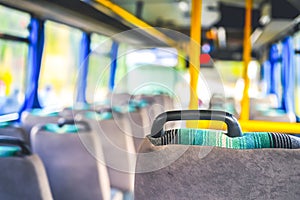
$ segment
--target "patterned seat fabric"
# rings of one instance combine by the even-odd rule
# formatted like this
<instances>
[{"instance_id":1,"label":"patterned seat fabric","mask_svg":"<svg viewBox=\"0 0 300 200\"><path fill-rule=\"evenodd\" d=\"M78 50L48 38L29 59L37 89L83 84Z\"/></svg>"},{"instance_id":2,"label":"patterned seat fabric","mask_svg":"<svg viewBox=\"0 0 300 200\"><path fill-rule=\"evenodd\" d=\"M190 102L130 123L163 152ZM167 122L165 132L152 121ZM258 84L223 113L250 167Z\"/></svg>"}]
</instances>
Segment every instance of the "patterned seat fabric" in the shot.
<instances>
[{"instance_id":1,"label":"patterned seat fabric","mask_svg":"<svg viewBox=\"0 0 300 200\"><path fill-rule=\"evenodd\" d=\"M174 129L166 131L161 137L157 138L148 137L154 145L161 145L176 144L191 145L212 146L228 148L239 149L246 149L269 148L284 148L295 149L300 148L300 138L290 135L277 133L263 132L254 132L244 133L242 137L237 137L233 138L229 137L221 131L210 130L190 129Z\"/></svg>"}]
</instances>

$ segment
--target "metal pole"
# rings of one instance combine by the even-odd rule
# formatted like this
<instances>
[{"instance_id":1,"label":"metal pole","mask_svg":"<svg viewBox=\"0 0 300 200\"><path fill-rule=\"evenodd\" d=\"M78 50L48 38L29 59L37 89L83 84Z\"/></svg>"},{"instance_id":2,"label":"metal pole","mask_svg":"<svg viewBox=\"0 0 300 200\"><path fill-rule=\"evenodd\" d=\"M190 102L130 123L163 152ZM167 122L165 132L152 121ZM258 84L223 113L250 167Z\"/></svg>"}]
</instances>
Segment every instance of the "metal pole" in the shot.
<instances>
[{"instance_id":1,"label":"metal pole","mask_svg":"<svg viewBox=\"0 0 300 200\"><path fill-rule=\"evenodd\" d=\"M243 54L244 68L243 72L244 84L244 89L243 96L241 104L241 114L240 119L243 120L249 120L250 104L248 91L250 86L250 80L248 76L248 67L251 60L251 30L252 28L251 23L252 9L253 1L251 0L246 0L246 10L245 17L244 36Z\"/></svg>"}]
</instances>

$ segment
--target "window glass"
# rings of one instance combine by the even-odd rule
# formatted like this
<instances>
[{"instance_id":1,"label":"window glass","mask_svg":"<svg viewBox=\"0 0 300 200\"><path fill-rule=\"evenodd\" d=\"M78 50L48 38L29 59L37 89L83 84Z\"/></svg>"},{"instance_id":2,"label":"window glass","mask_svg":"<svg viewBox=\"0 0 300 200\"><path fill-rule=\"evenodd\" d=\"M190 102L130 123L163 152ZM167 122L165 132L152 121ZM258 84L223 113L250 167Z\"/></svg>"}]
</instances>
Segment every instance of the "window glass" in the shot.
<instances>
[{"instance_id":1,"label":"window glass","mask_svg":"<svg viewBox=\"0 0 300 200\"><path fill-rule=\"evenodd\" d=\"M128 66L134 66L142 64L147 64L163 66L170 67L174 67L176 66L178 61L177 54L177 50L173 48L152 48L148 49L140 49L134 50L126 55L127 56L126 63Z\"/></svg>"},{"instance_id":2,"label":"window glass","mask_svg":"<svg viewBox=\"0 0 300 200\"><path fill-rule=\"evenodd\" d=\"M27 28L29 24L30 20L30 15L26 13L20 11L5 7L0 5L0 33L1 33L22 37L28 37L29 33L28 29Z\"/></svg>"},{"instance_id":3,"label":"window glass","mask_svg":"<svg viewBox=\"0 0 300 200\"><path fill-rule=\"evenodd\" d=\"M12 41L0 39L0 115L16 112L18 112L23 103L24 99L24 93L26 62L28 50L28 45L24 42ZM3 6L0 5L0 34L4 34L11 35L19 37L27 37L29 33L27 28L29 24L30 20L30 15L26 13Z\"/></svg>"},{"instance_id":4,"label":"window glass","mask_svg":"<svg viewBox=\"0 0 300 200\"><path fill-rule=\"evenodd\" d=\"M45 43L43 57L42 62L40 79L39 84L39 89L38 93L40 102L43 107L52 108L61 108L67 106L72 106L75 98L74 96L76 91L76 78L78 74L80 42L81 40L82 32L77 29L53 22L47 21L45 24Z\"/></svg>"},{"instance_id":5,"label":"window glass","mask_svg":"<svg viewBox=\"0 0 300 200\"><path fill-rule=\"evenodd\" d=\"M128 53L132 51L132 47L127 44L123 43L122 42L119 46L118 52L117 67L115 78L115 84L118 88L119 91L120 89L120 85L122 85L124 89L125 92L126 90L126 80L127 70L126 57Z\"/></svg>"},{"instance_id":6,"label":"window glass","mask_svg":"<svg viewBox=\"0 0 300 200\"><path fill-rule=\"evenodd\" d=\"M9 41L0 39L0 115L9 113L18 112L24 100L24 94L25 68L27 56L28 48L26 43Z\"/></svg>"},{"instance_id":7,"label":"window glass","mask_svg":"<svg viewBox=\"0 0 300 200\"><path fill-rule=\"evenodd\" d=\"M211 96L215 93L223 94L227 97L234 97L238 100L241 100L243 93L243 86L244 82L242 80L244 63L241 61L227 61L219 60L221 61L216 61L214 66L216 70L216 73L206 74L202 72L205 79L207 79L207 84L211 87L216 89L218 91L211 91ZM212 87L210 83L209 85L209 80L218 84L218 86ZM205 97L209 100L210 95L209 95ZM209 71L213 71L211 70L206 70Z\"/></svg>"},{"instance_id":8,"label":"window glass","mask_svg":"<svg viewBox=\"0 0 300 200\"><path fill-rule=\"evenodd\" d=\"M89 65L87 81L87 87L86 96L89 103L99 102L104 100L106 95L108 91L108 84L110 69L110 61L111 63L110 54L112 44L112 40L107 37L96 34L92 34L91 39L91 48L92 52L89 56Z\"/></svg>"}]
</instances>

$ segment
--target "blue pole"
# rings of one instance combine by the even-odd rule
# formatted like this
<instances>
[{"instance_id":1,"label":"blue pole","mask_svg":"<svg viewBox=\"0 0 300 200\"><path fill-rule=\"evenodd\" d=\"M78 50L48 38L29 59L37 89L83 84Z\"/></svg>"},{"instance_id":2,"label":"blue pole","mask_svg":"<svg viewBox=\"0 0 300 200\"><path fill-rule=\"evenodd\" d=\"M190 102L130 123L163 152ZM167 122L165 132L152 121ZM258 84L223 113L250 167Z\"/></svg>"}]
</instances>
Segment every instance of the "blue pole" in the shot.
<instances>
[{"instance_id":1,"label":"blue pole","mask_svg":"<svg viewBox=\"0 0 300 200\"><path fill-rule=\"evenodd\" d=\"M115 84L115 77L117 66L117 62L118 50L119 44L117 42L113 42L110 54L111 56L111 63L110 70L109 85L109 89L111 92L114 88Z\"/></svg>"},{"instance_id":2,"label":"blue pole","mask_svg":"<svg viewBox=\"0 0 300 200\"><path fill-rule=\"evenodd\" d=\"M44 46L44 21L42 21L36 18L32 17L30 23L29 30L30 28L29 41L28 59L27 84L25 94L25 100L23 105L20 111L20 113L25 110L27 109L36 108L41 108L38 98L38 85L42 58Z\"/></svg>"},{"instance_id":3,"label":"blue pole","mask_svg":"<svg viewBox=\"0 0 300 200\"><path fill-rule=\"evenodd\" d=\"M82 35L80 51L79 59L80 69L79 67L78 84L77 97L76 101L82 103L86 103L86 95L87 79L88 73L89 59L88 57L91 51L90 49L91 41L91 36L89 33L85 33L85 31Z\"/></svg>"},{"instance_id":4,"label":"blue pole","mask_svg":"<svg viewBox=\"0 0 300 200\"><path fill-rule=\"evenodd\" d=\"M293 41L291 36L287 37L283 40L282 57L282 85L283 89L282 104L283 109L288 113L294 113L294 94L295 74L294 58L294 54Z\"/></svg>"}]
</instances>

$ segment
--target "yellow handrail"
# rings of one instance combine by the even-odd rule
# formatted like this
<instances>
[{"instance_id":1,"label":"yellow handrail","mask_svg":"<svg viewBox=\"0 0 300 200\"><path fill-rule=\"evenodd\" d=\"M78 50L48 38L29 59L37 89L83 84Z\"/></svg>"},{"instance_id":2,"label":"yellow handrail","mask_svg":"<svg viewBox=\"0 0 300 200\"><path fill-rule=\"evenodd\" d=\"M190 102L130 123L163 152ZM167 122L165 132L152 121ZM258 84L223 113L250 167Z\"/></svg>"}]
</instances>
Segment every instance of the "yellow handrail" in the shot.
<instances>
[{"instance_id":1,"label":"yellow handrail","mask_svg":"<svg viewBox=\"0 0 300 200\"><path fill-rule=\"evenodd\" d=\"M251 23L252 9L253 0L246 0L246 12L245 17L244 36L244 42L243 46L244 48L243 52L244 68L243 72L244 86L243 96L241 104L241 114L240 116L241 120L249 120L249 116L250 106L248 91L250 86L250 81L248 75L248 67L251 60L251 31L252 27Z\"/></svg>"},{"instance_id":2,"label":"yellow handrail","mask_svg":"<svg viewBox=\"0 0 300 200\"><path fill-rule=\"evenodd\" d=\"M252 120L248 121L250 120L242 121L242 119L239 123L243 132L272 132L283 133L300 134L300 124L298 123L277 122L262 121ZM197 128L206 129L226 130L227 128L225 123L224 122L214 121L199 121L198 126ZM193 128L195 127L190 127Z\"/></svg>"},{"instance_id":3,"label":"yellow handrail","mask_svg":"<svg viewBox=\"0 0 300 200\"><path fill-rule=\"evenodd\" d=\"M189 62L190 84L190 98L189 109L198 109L198 100L197 89L198 79L200 68L200 56L201 34L201 28L202 4L202 0L192 0L191 22L190 33L190 43ZM188 121L187 123L187 127L193 127L197 126L197 121Z\"/></svg>"},{"instance_id":4,"label":"yellow handrail","mask_svg":"<svg viewBox=\"0 0 300 200\"><path fill-rule=\"evenodd\" d=\"M170 46L175 47L176 47L176 42L161 32L145 22L133 15L124 9L108 0L95 0L95 2L96 2L111 10L114 13L120 17L127 22L128 22L138 28L140 28L144 31Z\"/></svg>"},{"instance_id":5,"label":"yellow handrail","mask_svg":"<svg viewBox=\"0 0 300 200\"><path fill-rule=\"evenodd\" d=\"M300 124L298 123L277 122L262 121L252 120L247 120L245 121L241 120L239 122L241 126L243 131L245 132L249 131L254 132L272 132L287 133L300 134Z\"/></svg>"}]
</instances>

